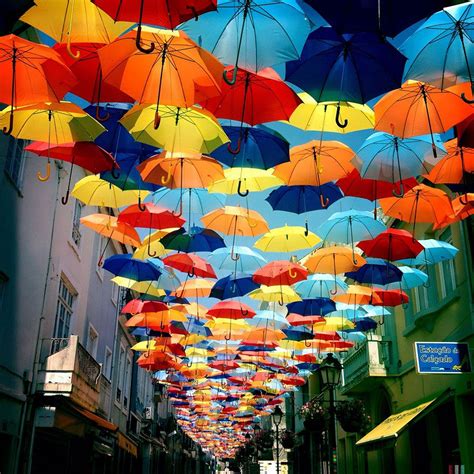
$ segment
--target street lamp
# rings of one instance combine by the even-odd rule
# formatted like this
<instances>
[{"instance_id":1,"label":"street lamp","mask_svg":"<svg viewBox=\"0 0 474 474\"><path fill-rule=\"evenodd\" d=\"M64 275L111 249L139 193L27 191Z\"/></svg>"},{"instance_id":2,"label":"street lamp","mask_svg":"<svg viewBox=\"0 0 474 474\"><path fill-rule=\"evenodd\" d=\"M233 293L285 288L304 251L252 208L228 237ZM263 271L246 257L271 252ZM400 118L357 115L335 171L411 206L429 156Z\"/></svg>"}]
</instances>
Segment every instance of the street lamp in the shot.
<instances>
[{"instance_id":1,"label":"street lamp","mask_svg":"<svg viewBox=\"0 0 474 474\"><path fill-rule=\"evenodd\" d=\"M277 474L281 473L280 472L279 448L279 427L283 418L283 412L280 407L281 406L276 406L272 415L273 423L275 424L276 430L276 460L277 464L276 469Z\"/></svg>"},{"instance_id":2,"label":"street lamp","mask_svg":"<svg viewBox=\"0 0 474 474\"><path fill-rule=\"evenodd\" d=\"M334 357L332 353L329 353L320 365L319 370L323 389L328 389L329 393L329 411L330 417L328 438L329 436L329 460L330 474L335 473L337 463L336 456L337 452L336 439L336 428L335 405L335 389L337 385L339 385L341 379L342 367L341 363Z\"/></svg>"}]
</instances>

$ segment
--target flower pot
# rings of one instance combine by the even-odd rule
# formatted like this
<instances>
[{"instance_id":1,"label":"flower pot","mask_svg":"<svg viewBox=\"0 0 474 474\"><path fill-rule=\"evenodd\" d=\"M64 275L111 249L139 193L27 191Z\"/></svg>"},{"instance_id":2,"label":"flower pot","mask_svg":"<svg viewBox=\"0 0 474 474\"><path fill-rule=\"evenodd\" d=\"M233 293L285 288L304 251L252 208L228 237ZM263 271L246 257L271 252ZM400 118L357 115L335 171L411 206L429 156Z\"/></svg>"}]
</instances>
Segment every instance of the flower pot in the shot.
<instances>
[{"instance_id":1,"label":"flower pot","mask_svg":"<svg viewBox=\"0 0 474 474\"><path fill-rule=\"evenodd\" d=\"M321 432L325 430L326 426L325 420L322 418L309 418L304 420L304 425L306 430L313 432Z\"/></svg>"},{"instance_id":2,"label":"flower pot","mask_svg":"<svg viewBox=\"0 0 474 474\"><path fill-rule=\"evenodd\" d=\"M295 443L293 439L282 439L281 442L282 447L285 449L291 449L294 447Z\"/></svg>"},{"instance_id":3,"label":"flower pot","mask_svg":"<svg viewBox=\"0 0 474 474\"><path fill-rule=\"evenodd\" d=\"M343 418L338 420L343 430L349 433L358 433L362 430L363 426L364 423L362 419L343 419Z\"/></svg>"}]
</instances>

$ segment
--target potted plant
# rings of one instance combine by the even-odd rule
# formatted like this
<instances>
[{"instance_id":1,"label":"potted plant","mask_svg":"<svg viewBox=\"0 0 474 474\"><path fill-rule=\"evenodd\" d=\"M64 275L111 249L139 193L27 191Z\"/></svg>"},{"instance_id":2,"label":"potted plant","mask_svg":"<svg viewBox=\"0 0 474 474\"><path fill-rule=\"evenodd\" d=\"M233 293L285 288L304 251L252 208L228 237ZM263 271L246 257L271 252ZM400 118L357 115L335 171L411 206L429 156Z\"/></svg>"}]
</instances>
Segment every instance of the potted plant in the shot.
<instances>
[{"instance_id":1,"label":"potted plant","mask_svg":"<svg viewBox=\"0 0 474 474\"><path fill-rule=\"evenodd\" d=\"M323 432L326 428L326 422L327 414L322 405L318 400L311 400L300 407L299 412L300 416L304 419L304 424L305 428L309 431L318 432Z\"/></svg>"},{"instance_id":2,"label":"potted plant","mask_svg":"<svg viewBox=\"0 0 474 474\"><path fill-rule=\"evenodd\" d=\"M352 433L366 433L370 427L370 419L361 400L351 399L353 400L340 401L335 408L337 420L344 431Z\"/></svg>"},{"instance_id":3,"label":"potted plant","mask_svg":"<svg viewBox=\"0 0 474 474\"><path fill-rule=\"evenodd\" d=\"M285 429L282 433L280 438L281 444L284 449L293 449L295 445L295 433L290 430Z\"/></svg>"},{"instance_id":4,"label":"potted plant","mask_svg":"<svg viewBox=\"0 0 474 474\"><path fill-rule=\"evenodd\" d=\"M262 451L272 449L274 441L274 439L272 431L268 430L260 430L255 436L254 441L256 446Z\"/></svg>"}]
</instances>

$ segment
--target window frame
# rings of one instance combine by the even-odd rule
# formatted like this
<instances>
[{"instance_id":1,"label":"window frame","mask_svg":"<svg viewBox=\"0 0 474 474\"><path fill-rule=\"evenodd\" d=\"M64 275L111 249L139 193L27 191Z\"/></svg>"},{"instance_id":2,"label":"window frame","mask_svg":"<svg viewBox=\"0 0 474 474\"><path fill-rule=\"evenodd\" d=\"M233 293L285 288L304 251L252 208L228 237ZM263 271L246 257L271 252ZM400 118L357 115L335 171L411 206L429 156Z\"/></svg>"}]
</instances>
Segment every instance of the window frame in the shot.
<instances>
[{"instance_id":1,"label":"window frame","mask_svg":"<svg viewBox=\"0 0 474 474\"><path fill-rule=\"evenodd\" d=\"M99 334L93 324L89 322L88 324L88 328L86 345L86 349L92 357L97 361L97 357L99 345ZM90 337L91 333L95 333L95 337L93 341L94 347L90 347L91 341Z\"/></svg>"},{"instance_id":2,"label":"window frame","mask_svg":"<svg viewBox=\"0 0 474 474\"><path fill-rule=\"evenodd\" d=\"M65 277L64 275L61 275L59 281L58 292L56 306L55 324L54 325L53 338L58 339L67 339L71 333L71 321L74 314L75 304L78 294L76 290ZM64 323L62 323L62 331L59 331L58 318L59 317L58 310L60 310L60 305L63 307L65 312L68 312L67 325L67 331L64 331ZM63 289L67 292L64 296L63 294Z\"/></svg>"},{"instance_id":3,"label":"window frame","mask_svg":"<svg viewBox=\"0 0 474 474\"><path fill-rule=\"evenodd\" d=\"M7 147L5 164L4 167L4 172L13 185L19 193L22 193L23 185L25 162L26 162L25 157L26 153L25 148L28 143L27 140L15 138L10 135ZM19 162L17 174L14 172L15 162Z\"/></svg>"},{"instance_id":4,"label":"window frame","mask_svg":"<svg viewBox=\"0 0 474 474\"><path fill-rule=\"evenodd\" d=\"M111 381L112 375L112 363L113 353L109 346L107 345L105 346L104 355L104 362L102 365L102 375L109 381Z\"/></svg>"},{"instance_id":5,"label":"window frame","mask_svg":"<svg viewBox=\"0 0 474 474\"><path fill-rule=\"evenodd\" d=\"M74 245L79 249L81 244L82 236L81 229L80 220L82 216L82 211L85 206L82 202L77 199L75 199L73 210L72 222L71 235L71 239ZM78 208L80 211L78 214Z\"/></svg>"}]
</instances>

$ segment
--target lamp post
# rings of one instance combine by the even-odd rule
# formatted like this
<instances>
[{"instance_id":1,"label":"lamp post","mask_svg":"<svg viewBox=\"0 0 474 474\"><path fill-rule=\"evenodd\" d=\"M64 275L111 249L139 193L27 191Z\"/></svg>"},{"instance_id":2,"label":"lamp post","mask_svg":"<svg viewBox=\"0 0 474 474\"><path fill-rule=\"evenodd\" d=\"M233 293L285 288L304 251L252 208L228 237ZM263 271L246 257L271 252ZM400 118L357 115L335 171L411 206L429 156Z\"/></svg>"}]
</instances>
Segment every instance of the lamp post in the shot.
<instances>
[{"instance_id":1,"label":"lamp post","mask_svg":"<svg viewBox=\"0 0 474 474\"><path fill-rule=\"evenodd\" d=\"M328 433L329 449L329 473L332 474L336 472L337 463L336 430L335 403L335 390L341 379L342 366L340 362L334 357L332 353L329 353L320 365L319 370L323 389L328 389L329 393L329 408L330 420Z\"/></svg>"},{"instance_id":2,"label":"lamp post","mask_svg":"<svg viewBox=\"0 0 474 474\"><path fill-rule=\"evenodd\" d=\"M280 474L280 469L279 448L279 427L281 423L283 416L283 412L280 407L281 406L276 406L272 415L273 421L275 425L276 431L276 463L277 461L276 470L277 474Z\"/></svg>"}]
</instances>

